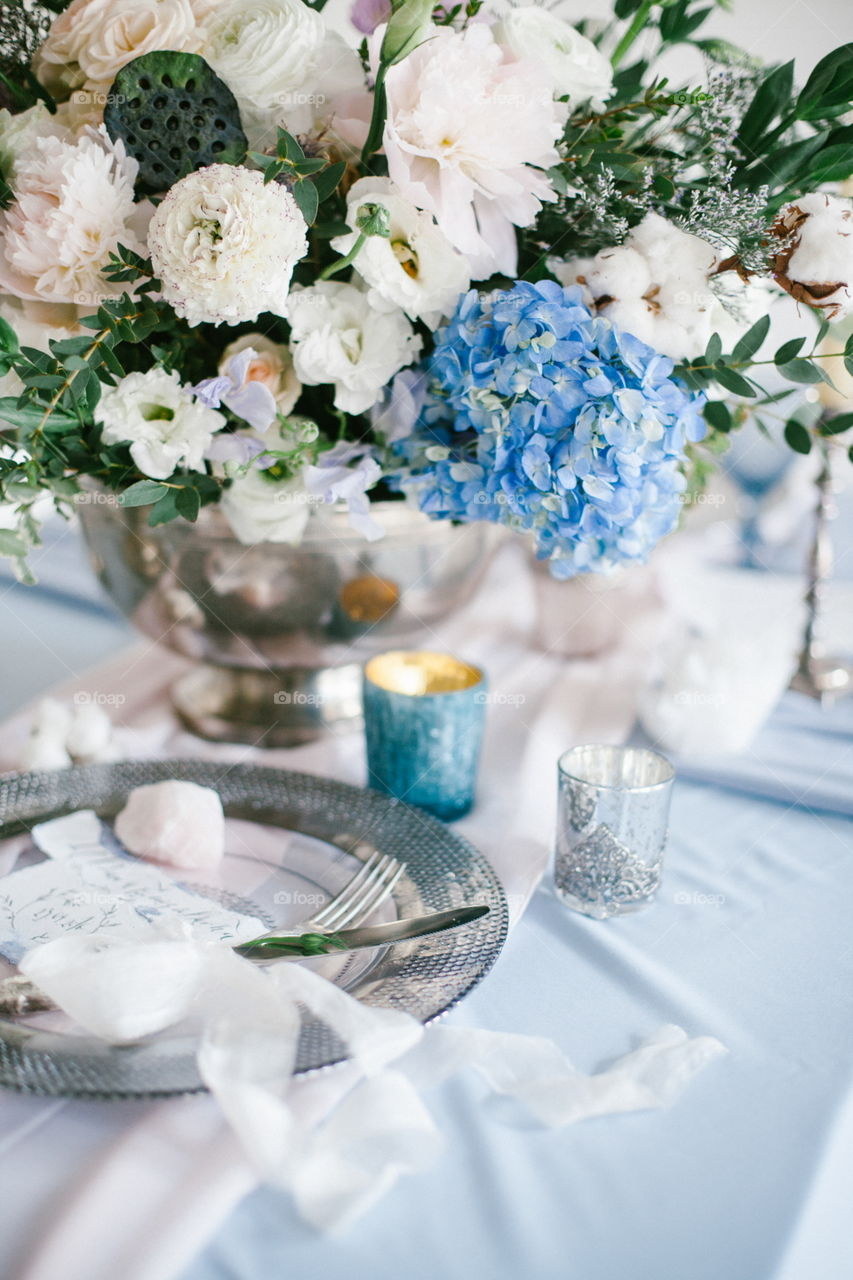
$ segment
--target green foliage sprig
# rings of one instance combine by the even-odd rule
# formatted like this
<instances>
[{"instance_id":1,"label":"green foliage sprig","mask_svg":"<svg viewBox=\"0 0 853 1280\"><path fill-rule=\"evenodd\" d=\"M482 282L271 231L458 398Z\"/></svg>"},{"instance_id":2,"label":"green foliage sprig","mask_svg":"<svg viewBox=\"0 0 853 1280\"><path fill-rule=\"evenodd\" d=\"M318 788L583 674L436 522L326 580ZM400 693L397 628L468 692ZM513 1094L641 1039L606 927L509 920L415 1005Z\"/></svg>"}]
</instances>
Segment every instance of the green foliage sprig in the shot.
<instances>
[{"instance_id":1,"label":"green foliage sprig","mask_svg":"<svg viewBox=\"0 0 853 1280\"><path fill-rule=\"evenodd\" d=\"M277 132L277 142L274 154L250 152L248 157L263 172L265 184L274 181L281 182L289 188L309 226L315 223L320 205L334 195L346 169L345 161L330 161L327 156L312 156L307 154L299 141L285 130L280 128Z\"/></svg>"}]
</instances>

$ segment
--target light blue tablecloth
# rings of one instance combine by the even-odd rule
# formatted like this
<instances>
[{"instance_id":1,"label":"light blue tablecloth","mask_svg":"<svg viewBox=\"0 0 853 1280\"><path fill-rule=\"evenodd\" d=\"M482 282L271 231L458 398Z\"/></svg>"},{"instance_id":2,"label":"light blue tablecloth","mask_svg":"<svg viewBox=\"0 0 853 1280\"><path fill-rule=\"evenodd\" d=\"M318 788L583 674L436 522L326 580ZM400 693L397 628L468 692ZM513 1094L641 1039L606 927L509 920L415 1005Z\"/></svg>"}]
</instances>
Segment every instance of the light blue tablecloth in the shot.
<instances>
[{"instance_id":1,"label":"light blue tablecloth","mask_svg":"<svg viewBox=\"0 0 853 1280\"><path fill-rule=\"evenodd\" d=\"M599 1119L555 1133L501 1123L489 1112L476 1079L460 1077L427 1097L448 1142L443 1160L430 1172L403 1180L377 1208L340 1239L319 1238L297 1218L287 1197L260 1189L241 1204L182 1280L317 1280L338 1274L349 1280L470 1280L742 1280L852 1280L853 1254L849 1201L853 1180L853 968L853 699L824 714L803 698L789 694L748 756L690 776L684 768L676 790L666 876L657 904L634 917L598 924L567 912L544 887L535 897L494 972L452 1016L459 1024L553 1036L581 1069L594 1070L671 1020L694 1034L716 1034L731 1050L695 1080L673 1110ZM130 631L95 601L77 599L73 551L66 570L32 595L13 588L0 603L7 658L3 690L6 707L125 643ZM97 1127L98 1106L92 1104L81 1140Z\"/></svg>"},{"instance_id":2,"label":"light blue tablecloth","mask_svg":"<svg viewBox=\"0 0 853 1280\"><path fill-rule=\"evenodd\" d=\"M502 1280L846 1280L853 1278L853 1233L849 1228L849 1198L853 1183L853 939L850 923L853 877L853 703L823 714L798 695L789 695L748 761L730 769L736 785L681 780L676 789L666 876L656 905L635 916L599 924L567 912L544 887L536 896L492 975L453 1016L458 1023L553 1036L581 1069L593 1070L666 1021L721 1038L731 1053L708 1067L672 1110L590 1121L557 1133L505 1126L489 1115L476 1081L456 1079L428 1099L448 1140L446 1154L434 1171L402 1181L379 1208L339 1239L320 1238L299 1221L286 1197L261 1189L240 1206L184 1280L252 1280L275 1276L346 1276L347 1280L468 1280L473 1275ZM788 785L803 795L815 811L797 802ZM753 783L763 797L743 794Z\"/></svg>"}]
</instances>

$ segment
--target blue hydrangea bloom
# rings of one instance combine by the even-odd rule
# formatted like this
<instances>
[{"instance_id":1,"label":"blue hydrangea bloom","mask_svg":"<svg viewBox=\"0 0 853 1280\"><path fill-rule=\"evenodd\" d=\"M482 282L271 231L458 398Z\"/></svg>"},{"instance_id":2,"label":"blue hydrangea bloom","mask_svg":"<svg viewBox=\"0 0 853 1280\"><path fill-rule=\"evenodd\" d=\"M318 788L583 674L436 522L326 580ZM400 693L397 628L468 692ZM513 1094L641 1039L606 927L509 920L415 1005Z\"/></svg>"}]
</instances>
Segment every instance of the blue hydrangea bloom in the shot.
<instances>
[{"instance_id":1,"label":"blue hydrangea bloom","mask_svg":"<svg viewBox=\"0 0 853 1280\"><path fill-rule=\"evenodd\" d=\"M396 483L415 494L422 509L433 517L465 521L488 520L533 533L538 557L549 560L554 576L567 577L645 559L657 542L677 524L685 482L682 465L686 443L704 437L703 397L688 391L672 377L673 362L586 308L580 289L547 282L519 282L506 292L466 294L450 323L436 334L436 347L426 369L427 389L414 431L391 446L402 464Z\"/></svg>"}]
</instances>

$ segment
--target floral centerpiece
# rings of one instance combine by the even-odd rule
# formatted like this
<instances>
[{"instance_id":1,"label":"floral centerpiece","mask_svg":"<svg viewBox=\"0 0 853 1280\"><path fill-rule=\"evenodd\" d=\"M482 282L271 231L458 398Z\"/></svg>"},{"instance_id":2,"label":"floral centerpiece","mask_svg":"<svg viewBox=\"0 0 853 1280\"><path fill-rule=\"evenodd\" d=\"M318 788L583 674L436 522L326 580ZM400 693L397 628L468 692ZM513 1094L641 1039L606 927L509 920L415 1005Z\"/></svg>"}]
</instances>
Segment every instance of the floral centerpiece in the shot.
<instances>
[{"instance_id":1,"label":"floral centerpiece","mask_svg":"<svg viewBox=\"0 0 853 1280\"><path fill-rule=\"evenodd\" d=\"M83 477L92 477L127 506L150 506L150 524L196 519L202 506L219 502L240 541L297 542L317 504L345 502L365 538L381 537L371 500L399 496L437 520L497 522L527 533L558 577L643 559L677 523L687 492L748 413L806 452L816 432L841 432L853 423L850 413L815 423L793 389L831 378L823 351L831 320L853 311L853 203L840 189L852 170L853 45L828 55L797 90L791 64L766 68L744 51L699 34L710 9L694 0L616 0L609 22L571 24L559 9L472 0L450 6L422 0L361 0L332 18L317 0L29 0L14 7L0 44L0 424L0 498L6 504L0 549L23 565L46 493L67 510ZM765 355L772 292L798 303L803 334ZM676 46L702 55L702 84L672 87L659 73L660 57ZM852 347L832 353L853 372Z\"/></svg>"}]
</instances>

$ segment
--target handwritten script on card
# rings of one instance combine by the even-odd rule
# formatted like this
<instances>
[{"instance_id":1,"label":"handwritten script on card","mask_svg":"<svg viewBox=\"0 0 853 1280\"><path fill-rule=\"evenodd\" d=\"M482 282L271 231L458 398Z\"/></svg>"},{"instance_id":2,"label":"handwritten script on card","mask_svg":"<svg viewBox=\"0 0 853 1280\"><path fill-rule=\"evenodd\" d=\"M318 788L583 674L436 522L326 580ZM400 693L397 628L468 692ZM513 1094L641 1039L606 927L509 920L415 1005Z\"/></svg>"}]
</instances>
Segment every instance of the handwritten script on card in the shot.
<instances>
[{"instance_id":1,"label":"handwritten script on card","mask_svg":"<svg viewBox=\"0 0 853 1280\"><path fill-rule=\"evenodd\" d=\"M237 944L263 932L265 927L259 919L228 910L212 900L181 886L156 867L121 853L110 832L91 811L82 811L33 828L34 843L49 856L45 862L14 872L0 880L0 954L14 964L30 948L71 932L90 934L110 932L127 939L141 939L150 935L152 928L188 927L195 939Z\"/></svg>"}]
</instances>

